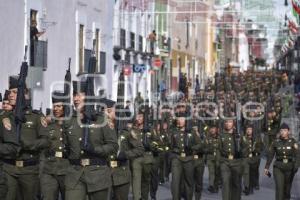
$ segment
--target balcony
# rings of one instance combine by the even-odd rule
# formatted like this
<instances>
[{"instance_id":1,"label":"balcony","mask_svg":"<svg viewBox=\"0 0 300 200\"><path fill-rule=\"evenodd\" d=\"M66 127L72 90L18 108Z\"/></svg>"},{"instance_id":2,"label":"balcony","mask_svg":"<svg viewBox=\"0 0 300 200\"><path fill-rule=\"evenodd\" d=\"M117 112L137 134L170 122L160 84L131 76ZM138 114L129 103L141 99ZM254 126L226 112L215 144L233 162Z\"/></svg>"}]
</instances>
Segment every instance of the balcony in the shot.
<instances>
[{"instance_id":1,"label":"balcony","mask_svg":"<svg viewBox=\"0 0 300 200\"><path fill-rule=\"evenodd\" d=\"M34 42L33 40L33 45L31 45L30 54L30 66L34 67L38 67L43 69L45 72L47 68L47 41L35 40Z\"/></svg>"},{"instance_id":2,"label":"balcony","mask_svg":"<svg viewBox=\"0 0 300 200\"><path fill-rule=\"evenodd\" d=\"M161 52L168 53L170 53L171 49L171 39L166 37L162 35L159 35L158 38L158 46Z\"/></svg>"}]
</instances>

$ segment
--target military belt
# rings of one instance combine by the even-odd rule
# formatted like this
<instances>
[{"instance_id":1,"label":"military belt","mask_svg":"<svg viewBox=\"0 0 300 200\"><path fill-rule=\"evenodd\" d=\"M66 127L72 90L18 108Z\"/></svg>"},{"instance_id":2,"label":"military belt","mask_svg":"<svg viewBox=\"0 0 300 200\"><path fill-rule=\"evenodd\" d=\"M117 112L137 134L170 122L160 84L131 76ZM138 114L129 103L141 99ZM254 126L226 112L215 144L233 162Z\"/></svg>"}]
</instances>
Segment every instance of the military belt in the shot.
<instances>
[{"instance_id":1,"label":"military belt","mask_svg":"<svg viewBox=\"0 0 300 200\"><path fill-rule=\"evenodd\" d=\"M61 158L66 158L67 157L64 152L60 151L54 151L50 153L46 156L50 157Z\"/></svg>"},{"instance_id":2,"label":"military belt","mask_svg":"<svg viewBox=\"0 0 300 200\"><path fill-rule=\"evenodd\" d=\"M289 159L285 158L287 159L276 159L276 161L285 163L289 163L295 161L293 159Z\"/></svg>"},{"instance_id":3,"label":"military belt","mask_svg":"<svg viewBox=\"0 0 300 200\"><path fill-rule=\"evenodd\" d=\"M95 159L84 158L86 159L69 159L71 165L84 166L102 165L107 165L107 161L106 160L94 158Z\"/></svg>"},{"instance_id":4,"label":"military belt","mask_svg":"<svg viewBox=\"0 0 300 200\"><path fill-rule=\"evenodd\" d=\"M35 159L25 160L20 160L8 159L4 159L3 162L7 164L13 165L17 167L24 167L33 166L39 164L39 161Z\"/></svg>"},{"instance_id":5,"label":"military belt","mask_svg":"<svg viewBox=\"0 0 300 200\"><path fill-rule=\"evenodd\" d=\"M110 167L113 168L119 167L126 166L128 162L127 161L123 161L111 160L110 163Z\"/></svg>"}]
</instances>

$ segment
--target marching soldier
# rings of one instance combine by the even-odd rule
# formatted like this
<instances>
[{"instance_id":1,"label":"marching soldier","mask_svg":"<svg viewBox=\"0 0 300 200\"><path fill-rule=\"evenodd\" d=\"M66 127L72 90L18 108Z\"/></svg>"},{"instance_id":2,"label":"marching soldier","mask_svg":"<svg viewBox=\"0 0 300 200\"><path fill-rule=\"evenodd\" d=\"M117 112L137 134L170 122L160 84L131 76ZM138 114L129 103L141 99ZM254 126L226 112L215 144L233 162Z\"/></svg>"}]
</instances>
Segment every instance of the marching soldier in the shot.
<instances>
[{"instance_id":1,"label":"marching soldier","mask_svg":"<svg viewBox=\"0 0 300 200\"><path fill-rule=\"evenodd\" d=\"M109 160L109 164L111 169L112 175L112 200L126 200L128 199L130 184L131 174L129 164L129 162L134 160L143 156L144 149L142 144L140 140L138 140L136 133L127 129L123 129L118 137L118 141L119 149L117 153L110 156ZM115 120L115 102L111 100L107 99L103 99L101 103L105 104L104 111L105 116L106 116L108 121L110 122L112 127L116 127Z\"/></svg>"},{"instance_id":2,"label":"marching soldier","mask_svg":"<svg viewBox=\"0 0 300 200\"><path fill-rule=\"evenodd\" d=\"M265 126L265 135L266 139L264 140L265 142L265 147L268 149L276 138L278 131L279 123L275 121L274 117L274 111L275 110L271 109L267 112L266 118L267 118Z\"/></svg>"},{"instance_id":3,"label":"marching soldier","mask_svg":"<svg viewBox=\"0 0 300 200\"><path fill-rule=\"evenodd\" d=\"M207 159L207 163L209 174L209 184L208 191L212 193L217 193L218 191L219 186L221 183L220 164L220 155L218 143L219 141L218 129L218 125L216 122L212 122L209 127L209 131L208 136L206 140L207 145L207 156L206 154Z\"/></svg>"},{"instance_id":4,"label":"marching soldier","mask_svg":"<svg viewBox=\"0 0 300 200\"><path fill-rule=\"evenodd\" d=\"M247 196L248 195L253 192L254 187L260 186L259 185L259 173L260 155L263 146L260 134L254 133L254 131L253 124L249 123L248 123L245 128L245 134L242 138L241 143L242 154L243 160L243 166L244 170L243 174L244 186L244 192Z\"/></svg>"},{"instance_id":5,"label":"marching soldier","mask_svg":"<svg viewBox=\"0 0 300 200\"><path fill-rule=\"evenodd\" d=\"M292 198L290 194L294 175L296 174L299 167L300 159L299 148L297 143L295 139L290 136L290 130L288 125L284 123L280 128L280 137L275 140L271 145L269 149L267 160L264 171L265 175L270 176L269 168L271 164L274 157L275 156L276 161L274 162L273 171L275 183L276 196L276 200L284 200Z\"/></svg>"},{"instance_id":6,"label":"marching soldier","mask_svg":"<svg viewBox=\"0 0 300 200\"><path fill-rule=\"evenodd\" d=\"M204 133L200 133L197 126L193 127L193 132L195 139L195 143L197 143L197 145L193 146L194 160L194 168L195 188L195 200L200 200L201 198L203 187L203 177L205 166L205 150L204 150L206 146L205 143Z\"/></svg>"},{"instance_id":7,"label":"marching soldier","mask_svg":"<svg viewBox=\"0 0 300 200\"><path fill-rule=\"evenodd\" d=\"M221 156L220 160L220 164L222 180L222 200L241 200L241 178L243 169L242 168L242 160L240 156L239 142L237 133L235 133L233 127L234 121L231 119L225 119L225 129L220 137L219 144L219 148Z\"/></svg>"},{"instance_id":8,"label":"marching soldier","mask_svg":"<svg viewBox=\"0 0 300 200\"><path fill-rule=\"evenodd\" d=\"M85 124L84 117L85 116L84 109L86 99L85 92L85 82L73 82L73 99L76 112L74 110L73 117L67 122L66 131L67 146L70 150L69 156L70 166L68 169L65 180L66 192L66 200L85 200L87 195L92 200L107 199L109 195L108 193L112 183L111 178L111 172L107 162L109 156L117 152L118 147L115 130L103 117L98 116L94 116L90 124ZM88 127L88 133L83 130ZM86 140L86 145L84 144Z\"/></svg>"},{"instance_id":9,"label":"marching soldier","mask_svg":"<svg viewBox=\"0 0 300 200\"><path fill-rule=\"evenodd\" d=\"M9 129L9 126L8 121L5 120L6 117L12 109L12 107L9 103L8 94L9 96L9 91L7 90L6 89L2 104L3 110L0 114L0 154L3 160L4 159L13 159L17 153L18 149L18 143L16 134L13 132L5 129ZM7 180L6 176L3 170L3 163L4 162L0 161L0 199L5 199L8 191Z\"/></svg>"},{"instance_id":10,"label":"marching soldier","mask_svg":"<svg viewBox=\"0 0 300 200\"><path fill-rule=\"evenodd\" d=\"M173 200L180 200L183 193L186 200L191 200L193 196L194 180L194 152L199 152L199 146L197 146L197 142L195 134L191 133L188 133L185 127L186 123L185 114L182 113L177 116L177 127L172 134L171 139L171 151L173 155L172 158L172 182L171 187ZM182 185L184 190L182 192Z\"/></svg>"},{"instance_id":11,"label":"marching soldier","mask_svg":"<svg viewBox=\"0 0 300 200\"><path fill-rule=\"evenodd\" d=\"M38 111L32 110L29 104L26 105L25 114L26 122L21 124L20 146L19 152L12 156L3 160L4 164L3 168L6 174L8 183L8 191L6 199L9 200L15 200L19 193L22 199L36 199L39 194L39 158L41 150L48 147L49 143L45 135L43 129L47 127L47 123L44 116ZM4 128L2 134L10 134L16 132L15 116L14 112L8 112L2 120ZM18 81L16 78L10 77L9 94L9 101L12 106L15 107L16 103L18 88ZM26 88L25 93L25 97L28 103L29 99L29 92Z\"/></svg>"},{"instance_id":12,"label":"marching soldier","mask_svg":"<svg viewBox=\"0 0 300 200\"><path fill-rule=\"evenodd\" d=\"M161 125L158 120L157 122L156 120L156 125L154 129L153 128L152 133L154 140L153 142L156 146L155 150L153 153L154 161L152 165L151 172L150 194L151 199L154 200L156 199L156 195L159 183L159 179L160 163L161 157L164 157L164 154L163 154L165 150L164 143L163 138L164 140L164 135L162 135L161 130Z\"/></svg>"},{"instance_id":13,"label":"marching soldier","mask_svg":"<svg viewBox=\"0 0 300 200\"><path fill-rule=\"evenodd\" d=\"M48 139L51 143L49 148L44 151L45 157L43 161L44 162L40 177L41 183L41 188L42 198L45 200L54 200L58 199L60 193L62 200L66 199L65 198L65 177L67 170L69 166L69 162L67 159L67 149L65 146L65 127L64 120L65 114L64 107L63 102L64 104L64 92L54 91L52 94L53 112L53 116L51 116L51 120L48 124L48 126L45 131L47 132Z\"/></svg>"},{"instance_id":14,"label":"marching soldier","mask_svg":"<svg viewBox=\"0 0 300 200\"><path fill-rule=\"evenodd\" d=\"M151 171L152 165L154 161L153 154L154 149L156 148L155 146L153 135L149 130L144 130L148 128L146 128L144 122L144 114L142 111L138 111L140 112L136 115L136 119L135 126L129 131L133 131L137 136L138 140L140 140L142 143L145 151L143 157L142 157L135 159L131 162L132 172L132 181L133 199L136 200L141 200L139 199L147 200L149 195L150 184L151 178Z\"/></svg>"}]
</instances>

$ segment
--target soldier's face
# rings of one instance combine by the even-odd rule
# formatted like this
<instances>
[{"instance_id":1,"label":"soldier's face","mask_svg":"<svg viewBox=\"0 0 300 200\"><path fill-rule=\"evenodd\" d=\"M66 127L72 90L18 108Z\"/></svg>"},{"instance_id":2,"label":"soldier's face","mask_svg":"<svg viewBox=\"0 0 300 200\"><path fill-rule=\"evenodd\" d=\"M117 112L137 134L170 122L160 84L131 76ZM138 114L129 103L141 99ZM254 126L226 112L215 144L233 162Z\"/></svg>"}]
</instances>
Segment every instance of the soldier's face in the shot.
<instances>
[{"instance_id":1,"label":"soldier's face","mask_svg":"<svg viewBox=\"0 0 300 200\"><path fill-rule=\"evenodd\" d=\"M9 111L13 110L13 106L10 104L8 100L4 100L2 104L2 108L3 110L8 112Z\"/></svg>"},{"instance_id":2,"label":"soldier's face","mask_svg":"<svg viewBox=\"0 0 300 200\"><path fill-rule=\"evenodd\" d=\"M79 93L74 94L73 98L73 102L76 109L79 110L83 108L84 106L85 97L85 93L83 93L79 92Z\"/></svg>"},{"instance_id":3,"label":"soldier's face","mask_svg":"<svg viewBox=\"0 0 300 200\"><path fill-rule=\"evenodd\" d=\"M226 120L225 125L226 130L230 130L233 129L233 120Z\"/></svg>"},{"instance_id":4,"label":"soldier's face","mask_svg":"<svg viewBox=\"0 0 300 200\"><path fill-rule=\"evenodd\" d=\"M288 138L289 134L289 130L287 129L280 129L280 136L283 138Z\"/></svg>"},{"instance_id":5,"label":"soldier's face","mask_svg":"<svg viewBox=\"0 0 300 200\"><path fill-rule=\"evenodd\" d=\"M142 125L144 121L144 116L142 114L138 114L136 117L136 121L137 125Z\"/></svg>"},{"instance_id":6,"label":"soldier's face","mask_svg":"<svg viewBox=\"0 0 300 200\"><path fill-rule=\"evenodd\" d=\"M115 118L115 107L111 107L113 108L107 108L105 109L105 113L109 119L114 120Z\"/></svg>"},{"instance_id":7,"label":"soldier's face","mask_svg":"<svg viewBox=\"0 0 300 200\"><path fill-rule=\"evenodd\" d=\"M248 127L246 130L246 134L249 136L251 136L253 132L253 131L252 127Z\"/></svg>"},{"instance_id":8,"label":"soldier's face","mask_svg":"<svg viewBox=\"0 0 300 200\"><path fill-rule=\"evenodd\" d=\"M217 128L215 127L211 127L209 131L211 133L209 134L216 135L217 131Z\"/></svg>"},{"instance_id":9,"label":"soldier's face","mask_svg":"<svg viewBox=\"0 0 300 200\"><path fill-rule=\"evenodd\" d=\"M166 123L163 124L163 128L165 131L168 127L168 124Z\"/></svg>"},{"instance_id":10,"label":"soldier's face","mask_svg":"<svg viewBox=\"0 0 300 200\"><path fill-rule=\"evenodd\" d=\"M58 118L63 117L64 113L63 103L59 102L58 103L54 103L53 106L53 111L54 117Z\"/></svg>"},{"instance_id":11,"label":"soldier's face","mask_svg":"<svg viewBox=\"0 0 300 200\"><path fill-rule=\"evenodd\" d=\"M15 106L16 104L17 95L18 89L17 88L14 88L9 90L10 91L9 94L8 98L9 100L10 105Z\"/></svg>"},{"instance_id":12,"label":"soldier's face","mask_svg":"<svg viewBox=\"0 0 300 200\"><path fill-rule=\"evenodd\" d=\"M183 117L179 117L177 120L177 126L181 128L185 126L185 118Z\"/></svg>"}]
</instances>

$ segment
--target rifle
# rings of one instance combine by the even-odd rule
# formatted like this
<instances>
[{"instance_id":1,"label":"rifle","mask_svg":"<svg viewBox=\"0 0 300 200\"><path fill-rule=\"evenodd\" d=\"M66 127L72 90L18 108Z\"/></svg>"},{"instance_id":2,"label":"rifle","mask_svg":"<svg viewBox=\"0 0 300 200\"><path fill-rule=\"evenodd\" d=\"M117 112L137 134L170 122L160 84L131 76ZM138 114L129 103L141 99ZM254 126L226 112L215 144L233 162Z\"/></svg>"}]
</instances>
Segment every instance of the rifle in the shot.
<instances>
[{"instance_id":1,"label":"rifle","mask_svg":"<svg viewBox=\"0 0 300 200\"><path fill-rule=\"evenodd\" d=\"M119 135L121 130L126 127L125 126L124 121L121 121L125 119L121 118L124 116L124 112L121 111L124 111L124 74L123 70L122 70L119 76L118 84L117 97L116 114L116 129L117 135Z\"/></svg>"},{"instance_id":2,"label":"rifle","mask_svg":"<svg viewBox=\"0 0 300 200\"><path fill-rule=\"evenodd\" d=\"M71 58L69 58L68 63L68 70L67 68L64 80L64 96L68 99L66 99L64 108L65 110L65 116L69 116L70 114L70 108L71 102L70 93L71 89L70 91L71 77L70 68L71 62Z\"/></svg>"},{"instance_id":3,"label":"rifle","mask_svg":"<svg viewBox=\"0 0 300 200\"><path fill-rule=\"evenodd\" d=\"M64 96L67 98L65 102L66 104L64 106L65 112L65 116L69 116L70 114L71 96L70 98L71 91L70 86L72 78L71 75L71 58L69 58L68 70L67 68L64 81Z\"/></svg>"},{"instance_id":4,"label":"rifle","mask_svg":"<svg viewBox=\"0 0 300 200\"><path fill-rule=\"evenodd\" d=\"M90 105L95 102L94 101L93 99L90 99L95 96L94 91L94 78L90 76L88 76L86 82L85 95L86 93L86 102L85 100L86 105L84 107L84 121L86 126L84 128L84 145L85 149L88 145L89 137L89 129L88 125L95 119L95 114L94 105ZM94 50L93 48L93 53L91 57L89 58L88 73L90 75L94 73L96 68L96 65L97 61L95 55Z\"/></svg>"},{"instance_id":5,"label":"rifle","mask_svg":"<svg viewBox=\"0 0 300 200\"><path fill-rule=\"evenodd\" d=\"M25 51L24 60L22 63L18 80L18 88L16 101L15 112L16 133L17 137L17 141L20 142L21 136L21 125L26 122L25 113L26 102L25 97L26 82L26 78L28 73L28 69L27 56L26 57L27 51L27 46L25 46Z\"/></svg>"}]
</instances>

